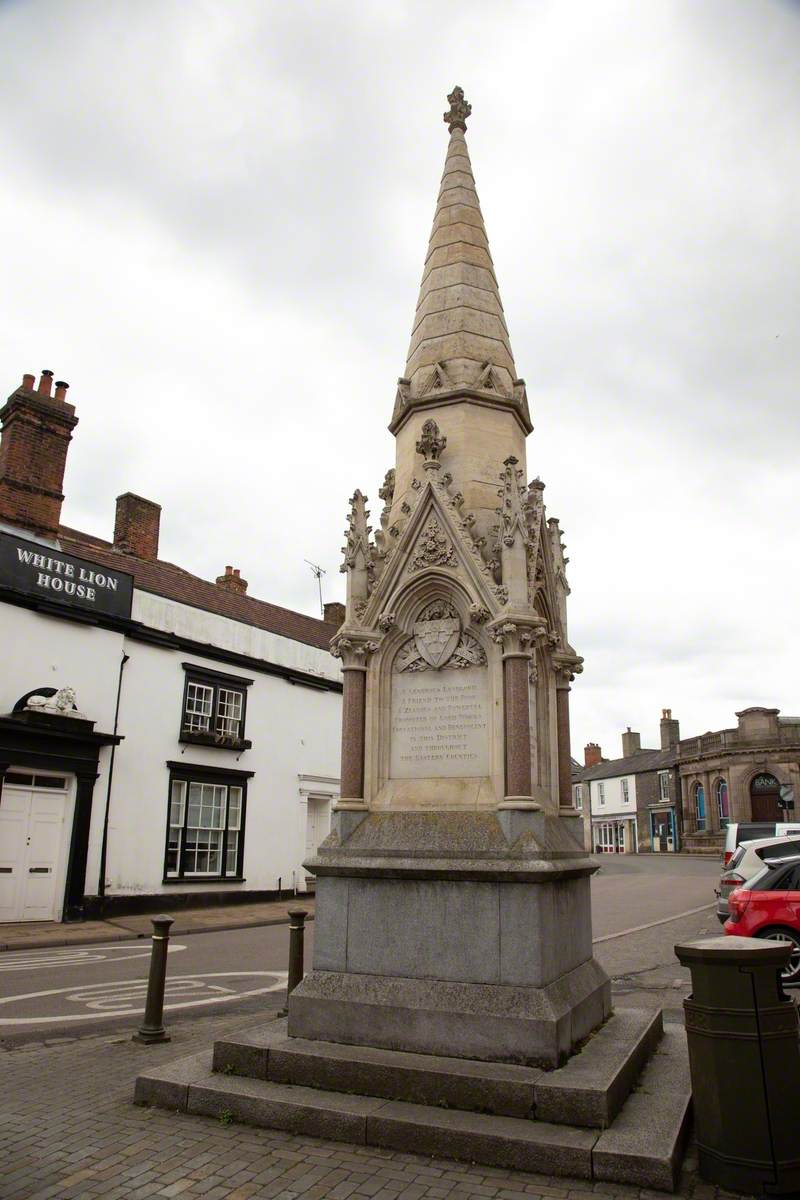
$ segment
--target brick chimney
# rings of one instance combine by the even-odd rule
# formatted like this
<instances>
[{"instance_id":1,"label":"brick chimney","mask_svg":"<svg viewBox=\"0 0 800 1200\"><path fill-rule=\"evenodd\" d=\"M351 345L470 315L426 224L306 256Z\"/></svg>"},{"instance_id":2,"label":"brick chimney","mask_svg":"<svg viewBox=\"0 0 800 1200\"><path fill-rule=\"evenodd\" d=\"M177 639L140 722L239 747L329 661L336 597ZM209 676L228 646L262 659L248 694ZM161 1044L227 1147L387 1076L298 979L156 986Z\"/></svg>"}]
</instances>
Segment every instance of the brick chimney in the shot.
<instances>
[{"instance_id":1,"label":"brick chimney","mask_svg":"<svg viewBox=\"0 0 800 1200\"><path fill-rule=\"evenodd\" d=\"M240 577L240 569L227 565L224 574L216 578L216 585L225 590L237 594L242 595L246 594L248 586L248 582Z\"/></svg>"},{"instance_id":2,"label":"brick chimney","mask_svg":"<svg viewBox=\"0 0 800 1200\"><path fill-rule=\"evenodd\" d=\"M675 746L680 739L679 720L673 719L671 709L663 709L660 724L660 731L661 749L666 750Z\"/></svg>"},{"instance_id":3,"label":"brick chimney","mask_svg":"<svg viewBox=\"0 0 800 1200\"><path fill-rule=\"evenodd\" d=\"M114 544L115 548L143 559L156 561L158 554L161 505L129 492L117 497L114 536Z\"/></svg>"},{"instance_id":4,"label":"brick chimney","mask_svg":"<svg viewBox=\"0 0 800 1200\"><path fill-rule=\"evenodd\" d=\"M20 387L13 392L0 412L0 520L49 537L56 537L59 528L63 498L63 484L67 453L73 430L77 423L74 406L66 402L67 383L57 381L55 396L51 396L54 372L43 370L38 387L34 390L35 376L25 373Z\"/></svg>"},{"instance_id":5,"label":"brick chimney","mask_svg":"<svg viewBox=\"0 0 800 1200\"><path fill-rule=\"evenodd\" d=\"M601 763L603 759L601 748L597 743L588 743L584 749L584 764L585 768L592 767Z\"/></svg>"},{"instance_id":6,"label":"brick chimney","mask_svg":"<svg viewBox=\"0 0 800 1200\"><path fill-rule=\"evenodd\" d=\"M339 628L345 622L346 614L346 609L344 604L340 602L329 602L324 604L324 621Z\"/></svg>"},{"instance_id":7,"label":"brick chimney","mask_svg":"<svg viewBox=\"0 0 800 1200\"><path fill-rule=\"evenodd\" d=\"M641 751L641 738L640 733L631 731L629 726L622 736L622 757L626 758L635 754Z\"/></svg>"}]
</instances>

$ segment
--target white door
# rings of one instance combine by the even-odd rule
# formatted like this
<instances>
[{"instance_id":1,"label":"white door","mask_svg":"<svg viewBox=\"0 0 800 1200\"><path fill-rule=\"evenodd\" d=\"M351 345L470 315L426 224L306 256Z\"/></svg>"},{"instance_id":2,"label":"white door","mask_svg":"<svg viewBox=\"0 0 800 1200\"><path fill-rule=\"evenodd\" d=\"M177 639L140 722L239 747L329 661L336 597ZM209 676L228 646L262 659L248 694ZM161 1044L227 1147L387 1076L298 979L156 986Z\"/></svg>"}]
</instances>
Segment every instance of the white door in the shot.
<instances>
[{"instance_id":1,"label":"white door","mask_svg":"<svg viewBox=\"0 0 800 1200\"><path fill-rule=\"evenodd\" d=\"M327 837L330 830L330 817L331 803L329 798L309 796L307 806L306 841L306 858L313 855L322 841Z\"/></svg>"},{"instance_id":2,"label":"white door","mask_svg":"<svg viewBox=\"0 0 800 1200\"><path fill-rule=\"evenodd\" d=\"M67 801L67 778L8 771L0 797L0 922L51 920L59 915L64 884L63 871Z\"/></svg>"}]
</instances>

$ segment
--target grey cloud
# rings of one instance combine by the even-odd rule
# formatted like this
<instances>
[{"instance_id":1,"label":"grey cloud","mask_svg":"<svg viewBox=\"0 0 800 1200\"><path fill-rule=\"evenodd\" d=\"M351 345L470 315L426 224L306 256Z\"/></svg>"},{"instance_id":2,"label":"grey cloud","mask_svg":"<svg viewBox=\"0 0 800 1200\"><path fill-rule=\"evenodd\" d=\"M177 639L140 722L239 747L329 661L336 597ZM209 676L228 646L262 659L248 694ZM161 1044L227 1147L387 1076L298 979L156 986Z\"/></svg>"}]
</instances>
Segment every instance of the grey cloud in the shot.
<instances>
[{"instance_id":1,"label":"grey cloud","mask_svg":"<svg viewBox=\"0 0 800 1200\"><path fill-rule=\"evenodd\" d=\"M461 3L458 16L425 3L181 3L32 0L0 7L0 141L7 185L0 212L10 239L0 345L9 391L22 371L48 365L70 378L81 422L71 451L65 519L108 533L116 492L131 487L163 502L164 554L211 578L232 558L259 595L314 611L314 587L303 558L323 562L330 599L339 591L338 560L347 498L357 484L373 496L394 452L386 427L405 354L445 147L441 118L446 90L459 81L474 104L470 148L518 366L528 382L536 429L529 446L529 473L546 479L548 511L563 521L571 558L571 637L588 662L573 690L574 742L616 740L620 724L643 724L672 702L687 731L732 720L733 707L761 699L796 710L797 494L799 325L796 120L800 105L800 11L797 5L739 0L579 3Z\"/></svg>"}]
</instances>

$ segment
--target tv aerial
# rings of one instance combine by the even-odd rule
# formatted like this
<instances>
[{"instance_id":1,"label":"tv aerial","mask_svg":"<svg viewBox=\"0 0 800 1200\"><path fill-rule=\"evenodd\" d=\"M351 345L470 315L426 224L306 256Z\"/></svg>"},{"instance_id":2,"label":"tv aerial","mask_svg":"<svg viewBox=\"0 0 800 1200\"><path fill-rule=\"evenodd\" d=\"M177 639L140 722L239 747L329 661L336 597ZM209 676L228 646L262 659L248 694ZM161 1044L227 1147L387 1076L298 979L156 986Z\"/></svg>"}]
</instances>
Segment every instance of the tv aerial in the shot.
<instances>
[{"instance_id":1,"label":"tv aerial","mask_svg":"<svg viewBox=\"0 0 800 1200\"><path fill-rule=\"evenodd\" d=\"M308 560L304 560L311 570L318 583L320 611L322 616L324 617L324 609L321 578L326 572L321 566Z\"/></svg>"}]
</instances>

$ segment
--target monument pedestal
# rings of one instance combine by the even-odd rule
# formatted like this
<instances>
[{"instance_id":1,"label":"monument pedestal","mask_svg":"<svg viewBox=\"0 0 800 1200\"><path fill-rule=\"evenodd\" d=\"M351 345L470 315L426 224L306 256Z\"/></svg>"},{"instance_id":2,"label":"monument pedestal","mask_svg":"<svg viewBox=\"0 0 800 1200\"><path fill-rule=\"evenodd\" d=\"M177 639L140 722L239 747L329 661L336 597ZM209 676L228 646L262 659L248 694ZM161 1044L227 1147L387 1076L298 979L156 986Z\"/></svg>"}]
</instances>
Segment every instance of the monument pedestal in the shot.
<instances>
[{"instance_id":1,"label":"monument pedestal","mask_svg":"<svg viewBox=\"0 0 800 1200\"><path fill-rule=\"evenodd\" d=\"M467 1059L556 1067L611 1014L610 982L592 956L589 879L596 867L571 837L561 820L533 810L497 812L371 812L344 836L336 830L308 865L317 877L317 912L313 971L289 997L289 1036Z\"/></svg>"}]
</instances>

